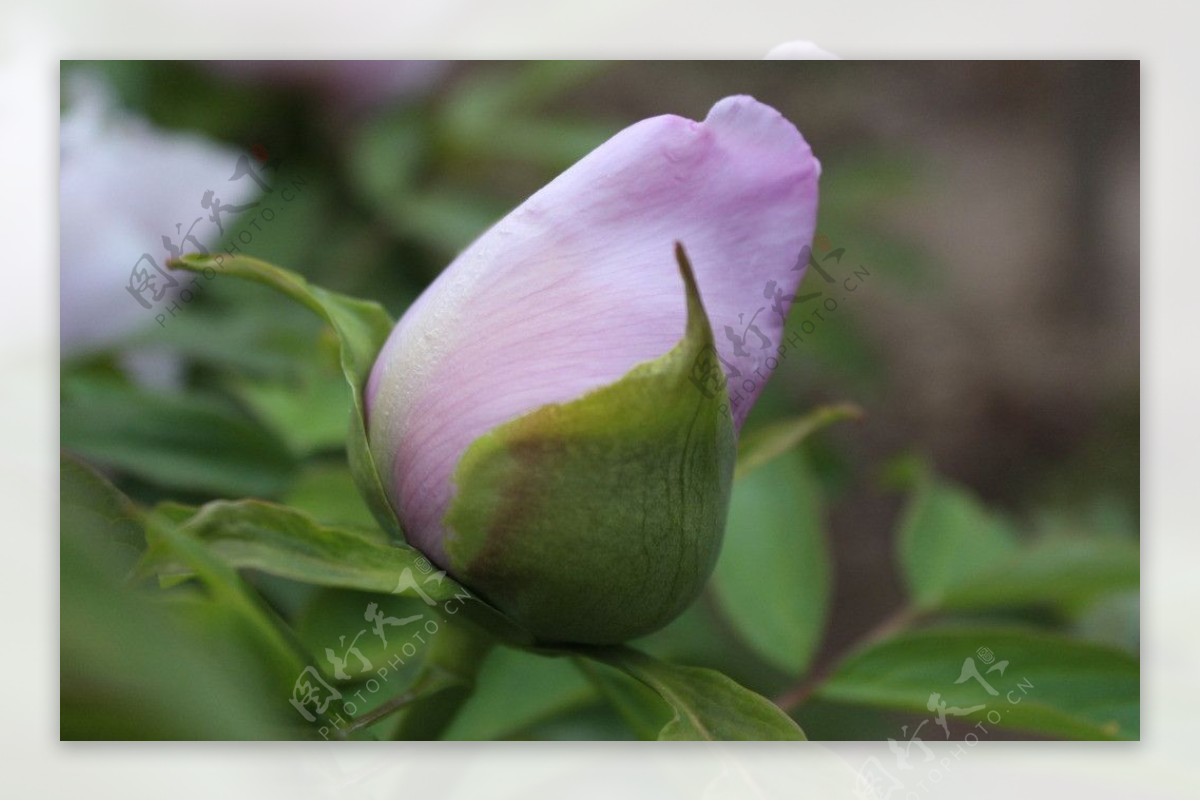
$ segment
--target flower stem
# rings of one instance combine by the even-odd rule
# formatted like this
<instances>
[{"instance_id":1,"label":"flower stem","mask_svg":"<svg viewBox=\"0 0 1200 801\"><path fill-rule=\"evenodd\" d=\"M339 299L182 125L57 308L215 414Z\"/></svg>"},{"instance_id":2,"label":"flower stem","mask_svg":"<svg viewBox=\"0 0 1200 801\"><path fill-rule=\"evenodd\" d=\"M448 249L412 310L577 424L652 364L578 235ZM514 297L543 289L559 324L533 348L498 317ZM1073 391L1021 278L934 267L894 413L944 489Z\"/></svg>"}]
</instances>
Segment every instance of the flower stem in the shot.
<instances>
[{"instance_id":1,"label":"flower stem","mask_svg":"<svg viewBox=\"0 0 1200 801\"><path fill-rule=\"evenodd\" d=\"M830 662L822 669L812 673L774 699L775 704L785 711L791 712L808 700L821 685L846 661L849 656L914 624L923 616L924 612L910 606L905 606L887 616L855 642L852 646Z\"/></svg>"}]
</instances>

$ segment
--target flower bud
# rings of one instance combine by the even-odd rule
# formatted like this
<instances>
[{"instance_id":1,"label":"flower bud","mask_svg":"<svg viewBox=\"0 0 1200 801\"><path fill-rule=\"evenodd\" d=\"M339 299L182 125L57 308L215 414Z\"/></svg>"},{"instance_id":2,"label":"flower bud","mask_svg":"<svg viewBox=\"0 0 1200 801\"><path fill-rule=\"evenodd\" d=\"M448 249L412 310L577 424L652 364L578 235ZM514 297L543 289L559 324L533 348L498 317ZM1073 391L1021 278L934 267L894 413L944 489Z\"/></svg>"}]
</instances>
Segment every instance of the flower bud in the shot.
<instances>
[{"instance_id":1,"label":"flower bud","mask_svg":"<svg viewBox=\"0 0 1200 801\"><path fill-rule=\"evenodd\" d=\"M677 616L700 592L714 565L723 531L737 432L779 358L785 315L804 272L815 225L819 165L797 129L773 109L742 95L717 102L703 123L668 115L645 120L617 134L522 204L463 252L404 314L379 355L365 391L370 447L386 491L410 543L545 642L615 643L653 631Z\"/></svg>"}]
</instances>

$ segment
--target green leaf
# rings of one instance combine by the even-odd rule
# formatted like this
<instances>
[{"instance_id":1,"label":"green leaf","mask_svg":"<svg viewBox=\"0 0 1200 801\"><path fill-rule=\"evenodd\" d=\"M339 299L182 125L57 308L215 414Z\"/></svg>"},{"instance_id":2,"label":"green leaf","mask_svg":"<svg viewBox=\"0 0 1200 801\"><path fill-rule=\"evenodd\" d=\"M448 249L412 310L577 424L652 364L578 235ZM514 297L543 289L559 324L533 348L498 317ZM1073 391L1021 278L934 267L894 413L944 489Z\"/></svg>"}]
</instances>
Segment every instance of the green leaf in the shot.
<instances>
[{"instance_id":1,"label":"green leaf","mask_svg":"<svg viewBox=\"0 0 1200 801\"><path fill-rule=\"evenodd\" d=\"M204 545L208 553L233 569L254 569L278 577L326 587L335 587L421 598L428 605L452 603L462 608L464 617L506 639L518 642L528 640L524 632L435 566L419 552L405 545L390 543L377 528L326 525L300 511L275 504L252 500L212 502L194 511L171 505L160 505L155 513L173 519L182 533ZM155 569L166 581L190 575L193 566L172 559L160 548L152 547L146 557L146 569Z\"/></svg>"},{"instance_id":2,"label":"green leaf","mask_svg":"<svg viewBox=\"0 0 1200 801\"><path fill-rule=\"evenodd\" d=\"M1020 547L1015 533L1006 522L990 513L964 491L936 481L926 470L922 470L902 523L899 538L899 557L908 589L919 609L935 609L943 602L950 588L971 581L974 576L1015 555Z\"/></svg>"},{"instance_id":3,"label":"green leaf","mask_svg":"<svg viewBox=\"0 0 1200 801\"><path fill-rule=\"evenodd\" d=\"M683 247L675 249L688 301L687 329L681 342L664 356L635 367L623 378L569 403L546 405L480 436L465 451L454 474L458 491L444 520L451 531L447 547L456 574L544 642L618 643L662 627L693 602L711 574L722 540L734 460L734 434L722 393L701 391L691 377L697 361L713 354L711 332Z\"/></svg>"},{"instance_id":4,"label":"green leaf","mask_svg":"<svg viewBox=\"0 0 1200 801\"><path fill-rule=\"evenodd\" d=\"M415 676L388 689L391 696L348 724L324 725L326 731L341 738L382 730L382 719L401 711L413 722L406 729L417 737L433 737L470 690L476 667L491 640L472 627L451 625L447 618L463 613L456 620L472 621L501 630L506 623L411 548L389 545L377 529L354 530L325 526L299 511L256 501L219 501L188 514L187 508L164 503L151 518L157 521L145 565L169 579L195 574L218 596L239 611L281 659L287 681L299 683L305 669L323 664L321 659L310 659L302 642L276 627L273 617L256 597L248 596L234 569L250 568L287 579L330 587L345 587L403 596L375 598L376 609L398 626L411 625L419 615L422 647L404 655L420 664ZM397 645L388 653L370 649L373 616L361 596L347 596L350 605L359 604L357 619L332 642L319 642L334 631L327 617L318 617L300 629L304 640L334 668L330 653L346 662L341 680L371 678L376 659L387 657L393 681L404 673L391 664ZM345 608L330 604L320 609L345 623ZM357 648L368 661L359 663L349 658L351 648ZM428 627L430 615L440 621L432 630Z\"/></svg>"},{"instance_id":5,"label":"green leaf","mask_svg":"<svg viewBox=\"0 0 1200 801\"><path fill-rule=\"evenodd\" d=\"M304 669L308 654L290 631L255 593L251 591L233 569L212 554L199 542L186 533L171 513L151 512L147 519L147 537L151 544L147 554L173 559L185 566L187 575L194 576L206 587L214 601L236 614L265 646L278 673L285 681L289 681Z\"/></svg>"},{"instance_id":6,"label":"green leaf","mask_svg":"<svg viewBox=\"0 0 1200 801\"><path fill-rule=\"evenodd\" d=\"M449 257L462 250L506 212L506 204L474 189L440 184L409 194L395 197L380 207L379 212L384 222L399 235L413 238Z\"/></svg>"},{"instance_id":7,"label":"green leaf","mask_svg":"<svg viewBox=\"0 0 1200 801\"><path fill-rule=\"evenodd\" d=\"M114 562L120 564L127 570L132 570L145 546L144 517L142 510L90 467L65 454L60 454L60 530L73 532L75 536L99 538L89 545L110 554Z\"/></svg>"},{"instance_id":8,"label":"green leaf","mask_svg":"<svg viewBox=\"0 0 1200 801\"><path fill-rule=\"evenodd\" d=\"M443 112L449 121L464 119L480 125L516 110L534 110L585 83L610 66L606 62L573 60L565 61L546 60L516 65L509 71L478 71L470 75L456 87L446 103Z\"/></svg>"},{"instance_id":9,"label":"green leaf","mask_svg":"<svg viewBox=\"0 0 1200 801\"><path fill-rule=\"evenodd\" d=\"M285 505L306 513L323 523L351 528L378 528L375 519L358 490L354 477L345 462L318 462L308 464L303 468L282 500Z\"/></svg>"},{"instance_id":10,"label":"green leaf","mask_svg":"<svg viewBox=\"0 0 1200 801\"><path fill-rule=\"evenodd\" d=\"M171 267L202 273L213 271L250 280L274 288L313 311L330 325L338 337L342 372L349 386L353 400L348 448L351 468L373 514L384 529L399 538L403 537L398 521L387 499L367 443L363 395L367 378L379 351L392 329L392 320L378 304L344 296L309 284L300 276L259 260L240 256L193 254L170 262Z\"/></svg>"},{"instance_id":11,"label":"green leaf","mask_svg":"<svg viewBox=\"0 0 1200 801\"><path fill-rule=\"evenodd\" d=\"M228 373L232 371L263 377L291 377L314 356L313 343L324 325L310 313L269 289L240 282L223 282L215 280L200 282L204 292L203 301L187 307L186 313L170 318L166 324L152 326L131 336L131 343L147 348L160 348L178 354L192 364Z\"/></svg>"},{"instance_id":12,"label":"green leaf","mask_svg":"<svg viewBox=\"0 0 1200 801\"><path fill-rule=\"evenodd\" d=\"M735 480L742 480L754 470L796 447L812 434L836 422L861 419L863 411L850 403L819 408L809 414L791 419L779 421L744 433L739 443Z\"/></svg>"},{"instance_id":13,"label":"green leaf","mask_svg":"<svg viewBox=\"0 0 1200 801\"><path fill-rule=\"evenodd\" d=\"M628 645L662 661L712 669L724 674L738 683L762 694L771 694L790 683L787 675L767 660L758 656L733 626L710 585L701 598L667 626L647 637L632 641Z\"/></svg>"},{"instance_id":14,"label":"green leaf","mask_svg":"<svg viewBox=\"0 0 1200 801\"><path fill-rule=\"evenodd\" d=\"M830 598L830 563L824 536L818 488L801 455L793 453L776 458L734 484L724 546L715 572L713 588L727 619L747 642L771 664L793 676L801 674L810 662L821 637Z\"/></svg>"},{"instance_id":15,"label":"green leaf","mask_svg":"<svg viewBox=\"0 0 1200 801\"><path fill-rule=\"evenodd\" d=\"M65 740L110 739L279 739L300 736L287 697L268 668L269 657L245 629L242 618L213 603L192 604L192 612L204 611L204 625L198 625L197 614L182 614L179 605L161 603L160 595L147 593L127 583L128 553L111 547L130 538L132 520L140 518L132 503L93 471L67 458L61 465L60 590L60 736Z\"/></svg>"},{"instance_id":16,"label":"green leaf","mask_svg":"<svg viewBox=\"0 0 1200 801\"><path fill-rule=\"evenodd\" d=\"M804 734L795 722L770 701L742 687L721 673L709 669L678 666L659 661L630 648L583 649L580 654L623 671L656 692L672 709L674 716L657 735L660 740L804 740Z\"/></svg>"},{"instance_id":17,"label":"green leaf","mask_svg":"<svg viewBox=\"0 0 1200 801\"><path fill-rule=\"evenodd\" d=\"M1036 541L994 564L946 587L940 602L940 608L965 610L1002 606L1014 607L1048 605L1069 609L1078 609L1100 596L1121 590L1138 588L1140 575L1139 552L1135 542L1116 539L1047 537Z\"/></svg>"},{"instance_id":18,"label":"green leaf","mask_svg":"<svg viewBox=\"0 0 1200 801\"><path fill-rule=\"evenodd\" d=\"M489 135L478 135L457 145L467 149L472 156L494 160L524 162L543 166L549 170L565 170L611 137L620 126L582 119L558 118L547 119L543 116L510 115L492 120Z\"/></svg>"},{"instance_id":19,"label":"green leaf","mask_svg":"<svg viewBox=\"0 0 1200 801\"><path fill-rule=\"evenodd\" d=\"M467 161L477 160L513 159L563 169L611 136L616 128L585 120L548 119L540 107L557 95L594 77L605 65L599 62L542 62L521 66L510 72L479 72L461 83L443 105L437 130L443 147Z\"/></svg>"},{"instance_id":20,"label":"green leaf","mask_svg":"<svg viewBox=\"0 0 1200 801\"><path fill-rule=\"evenodd\" d=\"M61 446L90 460L114 468L160 486L221 495L276 496L286 488L296 464L284 443L232 406L217 399L190 395L170 395L148 392L115 381L78 377L64 382L60 412Z\"/></svg>"},{"instance_id":21,"label":"green leaf","mask_svg":"<svg viewBox=\"0 0 1200 801\"><path fill-rule=\"evenodd\" d=\"M433 609L420 598L326 589L314 593L296 625L297 634L314 656L311 663L332 683L340 683L342 696L353 699L353 719L338 720L338 716L325 715L316 723L319 734L340 739L365 737L435 739L461 702L470 694L479 666L493 642L472 628L460 624L456 616L460 608L447 603Z\"/></svg>"},{"instance_id":22,"label":"green leaf","mask_svg":"<svg viewBox=\"0 0 1200 801\"><path fill-rule=\"evenodd\" d=\"M231 382L232 391L264 421L296 457L302 458L318 452L343 447L347 437L347 422L350 418L352 400L344 379L336 374L328 377L317 374L296 379L261 381L245 379Z\"/></svg>"},{"instance_id":23,"label":"green leaf","mask_svg":"<svg viewBox=\"0 0 1200 801\"><path fill-rule=\"evenodd\" d=\"M433 127L428 109L406 107L366 122L362 127L350 152L348 176L351 186L382 222L402 238L416 240L451 258L507 211L507 204L479 192L476 185L458 187L444 180L434 183L418 182L437 149L432 141Z\"/></svg>"},{"instance_id":24,"label":"green leaf","mask_svg":"<svg viewBox=\"0 0 1200 801\"><path fill-rule=\"evenodd\" d=\"M389 544L379 530L372 527L343 527L322 524L307 514L284 506L253 500L211 502L202 507L180 524L183 532L200 541L225 564L237 569L255 569L280 577L315 585L427 598L443 602L468 593L411 547ZM165 562L152 547L153 561L160 575L179 573L182 566Z\"/></svg>"},{"instance_id":25,"label":"green leaf","mask_svg":"<svg viewBox=\"0 0 1200 801\"><path fill-rule=\"evenodd\" d=\"M673 716L673 711L653 689L620 670L596 661L576 657L573 661L607 700L639 740L654 740Z\"/></svg>"},{"instance_id":26,"label":"green leaf","mask_svg":"<svg viewBox=\"0 0 1200 801\"><path fill-rule=\"evenodd\" d=\"M1115 537L1053 535L1022 543L1009 523L986 510L965 491L938 481L923 468L900 531L900 558L918 611L987 609L997 607L1054 606L1068 610L1077 609L1100 595L1139 586L1139 553L1133 540Z\"/></svg>"},{"instance_id":27,"label":"green leaf","mask_svg":"<svg viewBox=\"0 0 1200 801\"><path fill-rule=\"evenodd\" d=\"M931 629L908 632L866 648L849 658L816 690L817 698L936 714L939 702L967 713L947 712L948 718L1072 739L1137 739L1139 735L1139 668L1137 658L1125 652L1052 634L1025 630L980 628L976 629ZM935 738L941 731L935 726L925 728L923 739ZM986 681L994 695L981 683Z\"/></svg>"},{"instance_id":28,"label":"green leaf","mask_svg":"<svg viewBox=\"0 0 1200 801\"><path fill-rule=\"evenodd\" d=\"M385 204L406 194L417 180L422 165L430 155L429 110L407 106L368 119L353 133L354 141L348 151L348 177L351 184L368 203Z\"/></svg>"},{"instance_id":29,"label":"green leaf","mask_svg":"<svg viewBox=\"0 0 1200 801\"><path fill-rule=\"evenodd\" d=\"M475 692L443 735L448 740L486 740L519 739L538 723L560 714L574 710L594 700L596 693L581 674L565 659L548 657L516 649L497 647L483 662L477 680Z\"/></svg>"},{"instance_id":30,"label":"green leaf","mask_svg":"<svg viewBox=\"0 0 1200 801\"><path fill-rule=\"evenodd\" d=\"M371 709L359 713L345 724L333 719L333 736L339 739L369 739L389 738L397 723L390 719L396 715L405 716L415 713L421 713L421 719L427 719L428 704L437 702L452 692L469 692L469 687L463 687L455 677L436 671L423 671L403 690L396 692L396 688L378 682L373 693L370 679L354 692L354 696ZM436 739L435 735L412 739Z\"/></svg>"},{"instance_id":31,"label":"green leaf","mask_svg":"<svg viewBox=\"0 0 1200 801\"><path fill-rule=\"evenodd\" d=\"M1135 655L1139 653L1140 639L1140 599L1137 589L1102 596L1079 611L1078 618L1073 622L1072 631L1082 638L1123 649Z\"/></svg>"},{"instance_id":32,"label":"green leaf","mask_svg":"<svg viewBox=\"0 0 1200 801\"><path fill-rule=\"evenodd\" d=\"M314 592L295 623L296 635L314 657L313 663L326 676L337 679L338 667L349 680L372 677L380 666L387 667L388 695L411 684L422 666L429 638L415 638L430 613L430 608L418 597L362 592L331 588L322 588ZM350 648L355 648L363 659L345 657ZM376 628L373 620L376 613L385 621ZM394 657L404 657L389 668L388 660ZM401 655L401 648L407 644L412 646Z\"/></svg>"},{"instance_id":33,"label":"green leaf","mask_svg":"<svg viewBox=\"0 0 1200 801\"><path fill-rule=\"evenodd\" d=\"M406 707L401 718L391 734L393 739L412 740L430 740L442 738L447 728L457 716L463 706L473 696L480 669L497 642L476 628L457 624L457 618L451 619L444 615L444 624L430 640L430 646L425 654L425 664L418 682L431 683L435 690ZM443 612L450 611L444 605Z\"/></svg>"}]
</instances>

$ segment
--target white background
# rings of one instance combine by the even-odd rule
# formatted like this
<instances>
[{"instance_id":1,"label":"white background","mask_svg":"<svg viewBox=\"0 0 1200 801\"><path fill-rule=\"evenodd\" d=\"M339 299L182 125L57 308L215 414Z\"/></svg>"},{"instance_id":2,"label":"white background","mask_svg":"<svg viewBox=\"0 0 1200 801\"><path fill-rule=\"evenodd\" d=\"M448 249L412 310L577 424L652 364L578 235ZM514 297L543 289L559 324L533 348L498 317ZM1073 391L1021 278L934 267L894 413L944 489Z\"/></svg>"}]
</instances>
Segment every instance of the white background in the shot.
<instances>
[{"instance_id":1,"label":"white background","mask_svg":"<svg viewBox=\"0 0 1200 801\"><path fill-rule=\"evenodd\" d=\"M855 773L871 755L889 758L880 744L186 744L58 743L57 407L57 172L58 62L59 58L438 57L758 58L786 39L809 39L846 58L1141 58L1143 93L1143 719L1141 744L985 743L956 755L925 782L921 795L932 797L1193 797L1200 792L1196 723L1200 722L1198 476L1200 387L1195 349L1200 293L1197 150L1200 73L1195 6L1154 2L886 3L741 0L711 10L693 1L613 0L587 8L560 2L363 2L344 0L322 6L323 16L300 19L297 2L48 2L0 10L0 230L3 252L0 292L0 617L0 793L18 796L375 796L598 797L855 796Z\"/></svg>"}]
</instances>

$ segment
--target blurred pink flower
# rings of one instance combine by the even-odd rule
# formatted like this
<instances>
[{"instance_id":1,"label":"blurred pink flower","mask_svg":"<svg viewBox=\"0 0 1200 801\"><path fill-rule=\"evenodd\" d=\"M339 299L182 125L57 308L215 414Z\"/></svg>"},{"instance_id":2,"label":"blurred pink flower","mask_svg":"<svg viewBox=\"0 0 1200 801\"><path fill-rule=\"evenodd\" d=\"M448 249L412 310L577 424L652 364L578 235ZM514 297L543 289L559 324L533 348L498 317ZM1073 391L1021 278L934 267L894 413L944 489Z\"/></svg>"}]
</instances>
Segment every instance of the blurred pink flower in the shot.
<instances>
[{"instance_id":1,"label":"blurred pink flower","mask_svg":"<svg viewBox=\"0 0 1200 801\"><path fill-rule=\"evenodd\" d=\"M171 302L191 277L175 276L180 285L167 290L168 281L157 274L150 261L164 272L166 260L172 255L167 242L181 253L217 248L220 234L201 202L206 191L217 189L224 204L239 205L251 202L259 190L249 181L230 181L241 153L197 135L163 130L119 108L109 87L95 74L76 74L67 86L67 107L60 126L60 349L64 357L106 349L132 334L155 323L155 309ZM135 266L146 270L165 293L148 309L128 289Z\"/></svg>"}]
</instances>

